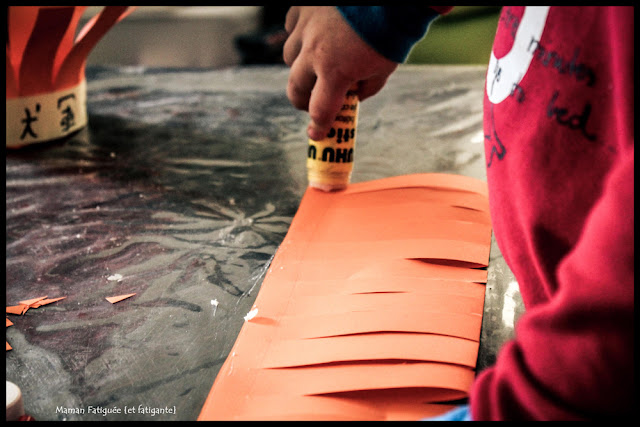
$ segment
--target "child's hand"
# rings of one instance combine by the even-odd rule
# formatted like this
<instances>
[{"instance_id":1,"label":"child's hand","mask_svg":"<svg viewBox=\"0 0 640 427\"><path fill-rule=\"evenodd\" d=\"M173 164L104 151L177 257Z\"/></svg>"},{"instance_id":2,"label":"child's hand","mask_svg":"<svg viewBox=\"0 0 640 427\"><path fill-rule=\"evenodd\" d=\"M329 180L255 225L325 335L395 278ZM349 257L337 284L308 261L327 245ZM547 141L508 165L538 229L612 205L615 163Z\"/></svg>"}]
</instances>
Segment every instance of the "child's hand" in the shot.
<instances>
[{"instance_id":1,"label":"child's hand","mask_svg":"<svg viewBox=\"0 0 640 427\"><path fill-rule=\"evenodd\" d=\"M342 104L347 91L357 84L357 93L360 100L376 94L385 84L390 74L397 68L398 64L384 57L368 45L350 26L334 6L295 6L290 9L287 15L285 26L289 36L284 46L283 59L291 69L287 89L287 95L294 107L309 112L311 122L307 130L308 136L314 140L321 140L326 136Z\"/></svg>"}]
</instances>

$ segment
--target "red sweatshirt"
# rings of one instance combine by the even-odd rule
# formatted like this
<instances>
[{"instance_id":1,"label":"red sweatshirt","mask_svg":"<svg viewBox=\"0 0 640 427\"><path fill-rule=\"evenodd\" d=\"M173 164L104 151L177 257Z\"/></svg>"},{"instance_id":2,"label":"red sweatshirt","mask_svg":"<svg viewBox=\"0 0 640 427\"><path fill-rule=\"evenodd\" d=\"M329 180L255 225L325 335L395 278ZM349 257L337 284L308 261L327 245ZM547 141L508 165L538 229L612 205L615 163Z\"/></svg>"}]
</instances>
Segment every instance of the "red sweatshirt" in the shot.
<instances>
[{"instance_id":1,"label":"red sweatshirt","mask_svg":"<svg viewBox=\"0 0 640 427\"><path fill-rule=\"evenodd\" d=\"M501 349L495 366L480 373L472 389L470 400L472 419L579 419L629 415L635 402L633 385L634 235L633 217L634 153L633 7L505 7L502 12L487 73L484 113L485 151L494 234L502 253L518 281L526 310L516 326L516 337Z\"/></svg>"},{"instance_id":2,"label":"red sweatshirt","mask_svg":"<svg viewBox=\"0 0 640 427\"><path fill-rule=\"evenodd\" d=\"M475 420L504 420L527 419L556 420L628 417L635 403L633 376L634 245L633 224L634 141L633 126L634 85L633 7L520 7L503 7L487 75L484 108L485 153L494 233L502 253L517 279L526 309L516 326L516 336L501 349L495 365L478 374L470 395L471 417ZM406 58L409 39L434 17L434 11L405 13L403 21L398 7L340 7L342 14L357 32L382 54L397 61ZM449 8L434 9L445 13Z\"/></svg>"}]
</instances>

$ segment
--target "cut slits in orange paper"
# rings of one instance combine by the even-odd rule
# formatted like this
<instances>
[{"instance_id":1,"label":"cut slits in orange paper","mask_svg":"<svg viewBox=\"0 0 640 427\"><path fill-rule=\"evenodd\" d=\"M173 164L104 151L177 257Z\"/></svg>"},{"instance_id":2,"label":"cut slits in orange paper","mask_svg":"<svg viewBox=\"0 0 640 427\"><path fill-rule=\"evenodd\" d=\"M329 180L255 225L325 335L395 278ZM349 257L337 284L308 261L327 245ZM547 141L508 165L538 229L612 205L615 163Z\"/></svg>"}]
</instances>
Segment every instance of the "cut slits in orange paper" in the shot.
<instances>
[{"instance_id":1,"label":"cut slits in orange paper","mask_svg":"<svg viewBox=\"0 0 640 427\"><path fill-rule=\"evenodd\" d=\"M123 300L131 297L137 294L133 293L130 293L132 294L126 294L110 297L106 297L105 299L111 303L114 304Z\"/></svg>"},{"instance_id":2,"label":"cut slits in orange paper","mask_svg":"<svg viewBox=\"0 0 640 427\"><path fill-rule=\"evenodd\" d=\"M294 281L338 280L369 279L396 277L399 279L393 281L399 284L403 283L403 278L433 278L481 283L486 283L487 271L470 269L461 269L451 265L437 264L418 259L380 259L373 263L363 258L355 258L353 259L333 259L329 266L327 261L311 259L305 261L303 271L293 268L282 266L282 270L278 272L273 271L272 274L278 274L280 280L288 279ZM297 261L289 260L290 264Z\"/></svg>"},{"instance_id":3,"label":"cut slits in orange paper","mask_svg":"<svg viewBox=\"0 0 640 427\"><path fill-rule=\"evenodd\" d=\"M309 187L285 238L274 257L251 312L217 377L198 420L416 420L446 412L452 408L446 402L466 397L474 378L483 310L491 236L486 184L472 178L443 174L417 174L353 184L342 192L326 193Z\"/></svg>"},{"instance_id":4,"label":"cut slits in orange paper","mask_svg":"<svg viewBox=\"0 0 640 427\"><path fill-rule=\"evenodd\" d=\"M379 361L392 360L425 361L451 363L474 368L479 343L469 340L442 335L411 333L390 333L380 332L375 334L359 334L325 338L312 339L282 340L271 345L266 354L262 364L266 368L280 368L327 364L338 362L351 362L365 360L375 360Z\"/></svg>"},{"instance_id":5,"label":"cut slits in orange paper","mask_svg":"<svg viewBox=\"0 0 640 427\"><path fill-rule=\"evenodd\" d=\"M411 295L434 294L461 295L477 299L483 297L485 290L485 284L445 279L432 279L420 277L402 276L393 276L393 278L385 277L351 277L346 284L344 279L334 279L297 281L301 285L294 289L295 295L306 296L343 295L381 293L407 293Z\"/></svg>"},{"instance_id":6,"label":"cut slits in orange paper","mask_svg":"<svg viewBox=\"0 0 640 427\"><path fill-rule=\"evenodd\" d=\"M345 295L340 294L308 296L295 296L296 304L288 307L288 313L293 316L306 316L360 312L381 312L387 310L394 310L439 312L445 308L447 313L458 313L462 314L475 313L481 313L483 309L483 301L477 297L457 294L441 293L424 294L405 292L397 293L372 293Z\"/></svg>"},{"instance_id":7,"label":"cut slits in orange paper","mask_svg":"<svg viewBox=\"0 0 640 427\"><path fill-rule=\"evenodd\" d=\"M444 335L458 337L477 341L476 332L481 326L482 320L481 313L450 313L445 311L437 312L428 312L420 310L405 310L402 306L391 309L375 311L355 311L348 313L316 315L286 316L280 324L282 336L288 338L316 338L357 334L381 332L439 333Z\"/></svg>"},{"instance_id":8,"label":"cut slits in orange paper","mask_svg":"<svg viewBox=\"0 0 640 427\"><path fill-rule=\"evenodd\" d=\"M412 387L440 388L459 392L458 398L462 398L473 380L474 376L473 370L460 366L450 364L425 362L377 363L369 361L364 361L360 363L276 369L261 369L257 371L253 391L257 395L265 395L276 393L299 395L316 395L365 390L388 389Z\"/></svg>"}]
</instances>

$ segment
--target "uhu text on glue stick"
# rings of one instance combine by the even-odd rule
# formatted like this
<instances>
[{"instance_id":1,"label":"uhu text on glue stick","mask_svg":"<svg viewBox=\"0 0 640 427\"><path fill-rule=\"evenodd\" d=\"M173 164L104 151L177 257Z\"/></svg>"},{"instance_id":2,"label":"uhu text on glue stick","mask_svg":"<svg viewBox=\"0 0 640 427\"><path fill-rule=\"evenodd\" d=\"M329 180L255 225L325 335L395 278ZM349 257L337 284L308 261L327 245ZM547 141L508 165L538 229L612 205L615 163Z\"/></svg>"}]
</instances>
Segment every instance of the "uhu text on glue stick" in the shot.
<instances>
[{"instance_id":1,"label":"uhu text on glue stick","mask_svg":"<svg viewBox=\"0 0 640 427\"><path fill-rule=\"evenodd\" d=\"M353 166L359 102L356 92L351 90L346 93L345 100L329 132L325 138L319 141L309 139L307 155L307 168L309 185L325 191L334 191L346 188L350 182Z\"/></svg>"}]
</instances>

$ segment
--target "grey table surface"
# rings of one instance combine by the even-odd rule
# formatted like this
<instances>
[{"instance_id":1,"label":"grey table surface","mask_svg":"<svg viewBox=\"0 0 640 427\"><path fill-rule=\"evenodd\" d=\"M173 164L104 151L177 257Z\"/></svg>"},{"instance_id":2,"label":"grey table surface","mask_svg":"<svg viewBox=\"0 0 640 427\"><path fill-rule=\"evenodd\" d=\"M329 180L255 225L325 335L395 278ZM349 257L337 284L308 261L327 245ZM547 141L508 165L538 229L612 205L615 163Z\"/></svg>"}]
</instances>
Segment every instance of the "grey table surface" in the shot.
<instances>
[{"instance_id":1,"label":"grey table surface","mask_svg":"<svg viewBox=\"0 0 640 427\"><path fill-rule=\"evenodd\" d=\"M91 68L87 70L89 127L66 140L6 152L6 305L41 295L68 298L11 318L15 325L6 329L6 339L14 348L6 353L6 378L21 387L26 411L38 420L195 420L220 368L229 353L258 292L268 266L289 227L307 185L305 163L307 113L294 109L285 96L288 67L242 67L208 71L127 68ZM482 124L484 66L401 66L378 95L361 103L353 183L409 173L437 172L454 173L486 180ZM492 365L502 344L513 336L515 323L524 310L515 280L493 238L477 371ZM137 296L112 306L104 297L135 292Z\"/></svg>"}]
</instances>

